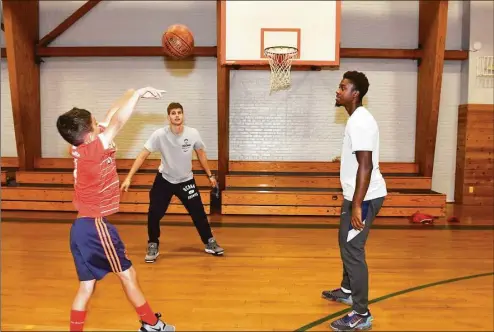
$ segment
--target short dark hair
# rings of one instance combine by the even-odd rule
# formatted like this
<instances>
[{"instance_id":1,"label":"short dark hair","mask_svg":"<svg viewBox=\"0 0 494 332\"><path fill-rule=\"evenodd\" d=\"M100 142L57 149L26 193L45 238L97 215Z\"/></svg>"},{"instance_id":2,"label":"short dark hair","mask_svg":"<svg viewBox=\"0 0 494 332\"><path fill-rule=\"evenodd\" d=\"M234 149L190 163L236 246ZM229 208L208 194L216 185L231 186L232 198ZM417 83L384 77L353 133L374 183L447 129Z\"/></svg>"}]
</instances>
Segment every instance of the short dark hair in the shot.
<instances>
[{"instance_id":1,"label":"short dark hair","mask_svg":"<svg viewBox=\"0 0 494 332\"><path fill-rule=\"evenodd\" d=\"M59 116L57 120L57 128L60 134L66 141L72 145L77 146L84 142L84 137L91 131L92 127L92 116L90 112L84 109L74 107L69 111Z\"/></svg>"},{"instance_id":2,"label":"short dark hair","mask_svg":"<svg viewBox=\"0 0 494 332\"><path fill-rule=\"evenodd\" d=\"M172 109L175 109L180 108L183 112L183 108L181 104L177 102L173 102L169 104L167 108L167 114L169 115Z\"/></svg>"},{"instance_id":3,"label":"short dark hair","mask_svg":"<svg viewBox=\"0 0 494 332\"><path fill-rule=\"evenodd\" d=\"M356 90L359 91L359 96L360 102L361 102L363 98L367 93L370 85L368 80L365 74L361 72L355 71L348 71L344 73L343 78L349 80L353 85Z\"/></svg>"}]
</instances>

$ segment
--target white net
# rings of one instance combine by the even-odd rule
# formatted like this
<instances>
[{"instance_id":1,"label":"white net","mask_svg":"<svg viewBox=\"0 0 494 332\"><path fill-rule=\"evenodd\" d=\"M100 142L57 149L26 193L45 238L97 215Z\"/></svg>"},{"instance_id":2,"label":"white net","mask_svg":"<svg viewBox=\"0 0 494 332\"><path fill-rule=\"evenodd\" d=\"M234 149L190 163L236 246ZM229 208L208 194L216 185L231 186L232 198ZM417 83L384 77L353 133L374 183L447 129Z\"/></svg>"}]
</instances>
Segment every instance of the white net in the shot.
<instances>
[{"instance_id":1,"label":"white net","mask_svg":"<svg viewBox=\"0 0 494 332\"><path fill-rule=\"evenodd\" d=\"M271 70L271 92L276 91L287 88L291 85L291 67L292 61L296 56L298 52L298 49L294 47L282 46L267 47L264 52L266 57L268 58Z\"/></svg>"}]
</instances>

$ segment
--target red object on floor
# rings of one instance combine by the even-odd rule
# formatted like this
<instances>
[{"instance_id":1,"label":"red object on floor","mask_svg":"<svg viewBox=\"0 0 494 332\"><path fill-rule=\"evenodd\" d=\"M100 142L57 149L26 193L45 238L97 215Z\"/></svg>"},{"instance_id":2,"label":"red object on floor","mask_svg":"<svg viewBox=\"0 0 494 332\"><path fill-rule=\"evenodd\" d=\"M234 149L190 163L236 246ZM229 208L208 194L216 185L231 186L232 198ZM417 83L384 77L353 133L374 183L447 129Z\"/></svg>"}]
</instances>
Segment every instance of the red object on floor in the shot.
<instances>
[{"instance_id":1,"label":"red object on floor","mask_svg":"<svg viewBox=\"0 0 494 332\"><path fill-rule=\"evenodd\" d=\"M446 220L449 222L460 222L460 221L457 217L453 216L450 217Z\"/></svg>"},{"instance_id":2,"label":"red object on floor","mask_svg":"<svg viewBox=\"0 0 494 332\"><path fill-rule=\"evenodd\" d=\"M434 218L433 216L418 212L415 212L410 218L410 219L412 223L429 224L433 224L434 220Z\"/></svg>"}]
</instances>

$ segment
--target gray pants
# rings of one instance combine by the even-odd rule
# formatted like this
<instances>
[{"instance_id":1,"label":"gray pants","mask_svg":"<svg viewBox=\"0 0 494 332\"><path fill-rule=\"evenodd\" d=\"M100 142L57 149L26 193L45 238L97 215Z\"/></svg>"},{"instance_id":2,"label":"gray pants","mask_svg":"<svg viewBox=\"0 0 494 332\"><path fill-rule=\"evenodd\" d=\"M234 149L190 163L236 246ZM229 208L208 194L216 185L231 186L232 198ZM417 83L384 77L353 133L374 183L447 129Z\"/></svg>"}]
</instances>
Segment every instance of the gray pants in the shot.
<instances>
[{"instance_id":1,"label":"gray pants","mask_svg":"<svg viewBox=\"0 0 494 332\"><path fill-rule=\"evenodd\" d=\"M384 197L362 202L362 221L365 221L364 229L352 239L347 241L348 234L352 227L351 223L352 211L352 201L344 200L341 211L339 234L339 243L341 258L343 262L343 278L341 287L351 291L353 303L353 310L362 314L366 313L368 309L368 269L365 257L365 252L364 247L373 221L379 212L384 202Z\"/></svg>"}]
</instances>

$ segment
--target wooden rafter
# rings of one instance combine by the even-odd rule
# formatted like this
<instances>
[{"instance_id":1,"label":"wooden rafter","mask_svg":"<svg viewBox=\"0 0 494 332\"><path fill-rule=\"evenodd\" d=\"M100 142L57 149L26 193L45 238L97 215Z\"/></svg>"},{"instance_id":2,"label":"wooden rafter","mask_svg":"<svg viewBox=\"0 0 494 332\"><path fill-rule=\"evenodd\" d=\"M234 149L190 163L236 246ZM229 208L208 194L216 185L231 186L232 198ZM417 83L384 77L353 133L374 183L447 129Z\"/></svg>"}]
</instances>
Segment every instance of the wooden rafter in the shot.
<instances>
[{"instance_id":1,"label":"wooden rafter","mask_svg":"<svg viewBox=\"0 0 494 332\"><path fill-rule=\"evenodd\" d=\"M25 1L3 0L3 10L5 29L5 36L6 48L9 54L8 67L15 136L15 141L19 163L19 168L23 170L33 170L35 160L41 156L41 127L40 104L40 74L39 65L36 61L34 48L39 36L39 4L38 0Z\"/></svg>"},{"instance_id":2,"label":"wooden rafter","mask_svg":"<svg viewBox=\"0 0 494 332\"><path fill-rule=\"evenodd\" d=\"M445 57L445 44L447 28L448 1L429 1L421 0L419 4L419 43L422 47L422 56L418 72L417 87L417 104L415 150L415 161L419 164L420 172L423 176L432 176L433 170L439 111L441 92L443 69Z\"/></svg>"},{"instance_id":3,"label":"wooden rafter","mask_svg":"<svg viewBox=\"0 0 494 332\"><path fill-rule=\"evenodd\" d=\"M86 14L102 0L89 0L55 28L40 40L38 44L39 46L44 47L48 45L52 42L59 36L68 29L76 22Z\"/></svg>"}]
</instances>

